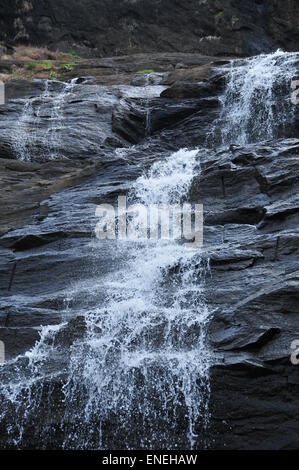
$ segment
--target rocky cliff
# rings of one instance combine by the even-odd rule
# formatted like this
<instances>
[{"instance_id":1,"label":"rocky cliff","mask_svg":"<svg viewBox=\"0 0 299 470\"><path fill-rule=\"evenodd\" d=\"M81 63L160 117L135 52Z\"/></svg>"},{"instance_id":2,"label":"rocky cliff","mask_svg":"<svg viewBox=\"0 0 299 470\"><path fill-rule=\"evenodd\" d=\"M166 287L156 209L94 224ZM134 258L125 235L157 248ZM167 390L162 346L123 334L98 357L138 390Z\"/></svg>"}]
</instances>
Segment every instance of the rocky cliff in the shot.
<instances>
[{"instance_id":1,"label":"rocky cliff","mask_svg":"<svg viewBox=\"0 0 299 470\"><path fill-rule=\"evenodd\" d=\"M299 50L298 0L34 0L2 0L0 6L0 52L11 52L10 45L27 44L66 52L30 62L8 55L0 63L1 79L6 80L6 105L0 107L0 341L5 342L6 362L0 369L0 447L7 449L173 448L216 449L299 449L298 414L299 366L290 361L292 341L298 341L299 262L298 205L299 108L291 98L291 80L298 78L299 54L283 52L230 61L229 56L246 56L278 49ZM181 243L126 244L94 238L97 205L114 204L118 196L129 194L130 200L146 204L197 203L204 207L204 248L184 251Z\"/></svg>"},{"instance_id":2,"label":"rocky cliff","mask_svg":"<svg viewBox=\"0 0 299 470\"><path fill-rule=\"evenodd\" d=\"M280 48L291 51L298 49L299 13L297 0L246 0L240 1L232 0L52 0L2 0L0 7L0 40L12 44L26 43L38 46L46 45L55 50L76 51L83 55L102 56L111 56L144 52L194 52L213 55L251 55L262 51L266 52Z\"/></svg>"},{"instance_id":3,"label":"rocky cliff","mask_svg":"<svg viewBox=\"0 0 299 470\"><path fill-rule=\"evenodd\" d=\"M297 340L298 322L298 107L290 107L289 78L297 75L298 54L279 54L234 62L232 67L224 60L199 55L174 53L97 61L96 77L80 77L64 83L57 81L11 81L7 88L9 100L1 110L0 143L1 188L5 197L1 202L0 276L1 284L0 339L5 342L8 364L1 369L1 448L90 448L163 447L175 443L183 448L190 447L189 422L198 406L208 419L204 426L199 415L195 414L193 448L268 449L298 448L298 367L290 362L291 342ZM153 197L163 197L173 183L175 191L190 170L188 158L197 154L186 200L204 204L204 249L186 261L182 253L173 258L174 246L143 260L142 248L134 253L132 265L130 245L121 252L114 242L96 244L91 235L96 223L95 210L98 203L111 203L117 195L127 193L137 178L145 185L145 197L153 189ZM209 353L209 376L199 374L200 396L189 385L193 370L204 361L196 347L202 334L207 348L200 353ZM116 393L117 397L124 376L139 406L121 400L122 414L109 407ZM153 406L162 398L173 403L177 413L174 420L168 408L158 408L152 421ZM149 60L155 64L156 73L135 74L137 68L147 64ZM226 116L222 107L227 95L235 103ZM150 363L147 374L142 375L148 361L161 351L160 364ZM243 82L247 85L241 114L238 106ZM197 322L203 310L209 312L208 326ZM169 360L164 368L170 342L174 347L175 361ZM144 179L151 165L153 169L149 187ZM124 350L129 356L128 369L123 372ZM127 269L120 281L117 275L123 262ZM184 160L171 160L182 147ZM107 304L107 292L110 288L113 301ZM258 80L267 71L267 83ZM181 364L181 349L188 359ZM240 143L244 130L248 143ZM101 416L101 440L97 430ZM103 382L96 380L106 370ZM154 282L147 286L153 271ZM237 85L237 99L232 95ZM132 302L129 294L133 284Z\"/></svg>"}]
</instances>

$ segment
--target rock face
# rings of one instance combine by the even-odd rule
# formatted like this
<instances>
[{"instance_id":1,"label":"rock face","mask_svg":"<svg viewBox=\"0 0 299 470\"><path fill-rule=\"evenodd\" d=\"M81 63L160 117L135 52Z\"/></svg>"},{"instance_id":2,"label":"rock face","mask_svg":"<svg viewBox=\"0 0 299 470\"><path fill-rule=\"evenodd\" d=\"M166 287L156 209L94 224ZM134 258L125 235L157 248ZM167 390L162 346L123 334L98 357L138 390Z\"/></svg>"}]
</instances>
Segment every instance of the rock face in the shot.
<instances>
[{"instance_id":1,"label":"rock face","mask_svg":"<svg viewBox=\"0 0 299 470\"><path fill-rule=\"evenodd\" d=\"M262 146L253 146L245 150L240 148L224 154L218 159L203 164L201 177L193 183L192 197L203 202L205 208L206 240L206 255L210 257L211 277L206 278L206 299L214 314L209 326L209 337L218 360L212 371L211 407L212 419L213 448L245 449L298 448L296 399L299 383L299 369L290 363L291 343L297 339L298 325L297 307L299 299L298 256L299 252L297 195L298 191L298 139ZM278 422L281 432L277 433L276 426Z\"/></svg>"},{"instance_id":2,"label":"rock face","mask_svg":"<svg viewBox=\"0 0 299 470\"><path fill-rule=\"evenodd\" d=\"M122 347L129 347L129 364L143 346L149 343L154 356L165 339L188 348L204 330L209 353L210 374L203 395L205 410L209 409L209 423L196 422L192 445L197 448L226 449L298 449L298 407L299 367L290 362L292 341L298 340L299 261L298 208L299 141L296 109L288 126L288 137L247 144L220 145L215 125L221 123L221 104L227 79L223 60L189 54L149 56L159 67L159 73L136 74L131 60L125 58L105 61L109 74L67 82L11 82L8 104L1 109L0 150L1 189L5 197L0 203L2 225L0 243L0 340L5 342L8 363L1 369L0 447L5 448L72 448L97 446L99 419L103 435L102 447L141 447L150 441L155 448L168 443L163 431L173 433L175 442L182 448L189 446L186 407L182 406L175 418L163 408L153 425L144 424L143 401L128 410L134 414L132 428L121 428L115 411L103 416L80 414L80 406L91 387L76 388L76 377L88 379L97 391L88 404L94 407L103 381L96 381L100 371L107 371L104 380L118 374ZM96 245L93 234L97 222L96 209L99 203L112 203L118 195L128 193L138 176L144 182L146 171L156 163L162 162L162 173L149 185L162 199L175 176L179 187L190 172L189 157L196 154L186 200L204 205L204 248L191 258L196 276L187 277L186 294L180 301L182 306L176 329L164 313L176 297L184 273L182 257L168 259L166 247L158 261L159 283L155 303L136 302L139 284L143 293L149 288L142 275L146 270L146 282L156 257L142 262L136 274L134 263L119 279L112 276L132 258L138 262L138 257L131 247L121 251L114 240ZM206 330L203 323L179 323L190 303L198 315L205 306L210 315ZM142 321L136 338L128 328L136 305ZM98 362L89 363L94 347L108 340L107 347ZM173 153L183 148L186 161L172 161L170 179L167 164ZM145 378L137 363L131 384L144 385ZM106 301L110 278L113 286L112 300L123 300L115 309ZM149 396L165 371L162 366L155 369ZM138 280L129 296L132 269ZM180 373L187 371L193 357L188 356ZM201 292L200 303L192 303L194 291ZM117 316L128 299L130 305L123 316ZM24 417L28 389L31 393L30 404ZM152 324L145 323L153 311L157 313ZM106 86L116 69L114 85ZM110 335L122 324L118 338ZM10 401L11 386L18 399ZM64 393L69 386L72 392L66 401ZM111 322L105 335L105 321L111 317ZM136 421L142 432L136 436ZM146 2L134 2L135 9ZM100 309L104 314L96 321ZM125 76L125 85L118 83ZM150 59L138 57L143 63ZM268 6L259 2L256 7Z\"/></svg>"},{"instance_id":3,"label":"rock face","mask_svg":"<svg viewBox=\"0 0 299 470\"><path fill-rule=\"evenodd\" d=\"M212 55L245 55L271 51L280 47L290 51L298 49L299 14L297 0L282 1L276 0L246 0L239 2L232 0L200 0L177 1L169 0L59 0L2 0L0 8L0 39L8 43L26 42L37 46L46 45L54 49L77 50L86 55L108 56L146 52L167 51L194 52Z\"/></svg>"}]
</instances>

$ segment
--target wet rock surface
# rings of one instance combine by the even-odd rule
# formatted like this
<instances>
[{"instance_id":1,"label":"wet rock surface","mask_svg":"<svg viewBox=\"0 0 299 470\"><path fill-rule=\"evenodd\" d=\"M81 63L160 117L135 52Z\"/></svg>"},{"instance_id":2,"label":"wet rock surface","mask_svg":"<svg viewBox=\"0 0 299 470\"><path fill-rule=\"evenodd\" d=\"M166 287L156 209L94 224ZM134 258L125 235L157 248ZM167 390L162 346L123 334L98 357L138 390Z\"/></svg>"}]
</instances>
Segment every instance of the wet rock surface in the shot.
<instances>
[{"instance_id":1,"label":"wet rock surface","mask_svg":"<svg viewBox=\"0 0 299 470\"><path fill-rule=\"evenodd\" d=\"M269 0L245 0L238 2L231 0L220 2L216 0L199 1L145 0L132 1L122 0L62 0L43 1L31 0L4 0L1 4L1 39L10 43L27 42L34 45L49 45L54 49L76 50L85 55L106 56L163 51L198 52L208 55L246 55L270 51L282 47L287 50L295 50L298 43L298 3L294 0L284 2Z\"/></svg>"},{"instance_id":2,"label":"wet rock surface","mask_svg":"<svg viewBox=\"0 0 299 470\"><path fill-rule=\"evenodd\" d=\"M182 147L194 148L207 146L200 155L200 172L193 180L189 195L192 201L204 205L204 237L203 260L209 260L210 270L205 279L204 296L212 315L208 328L208 339L212 353L210 410L211 418L207 435L198 434L197 448L276 449L299 448L297 399L299 383L299 368L290 363L291 342L298 339L299 322L298 311L299 292L298 253L299 243L298 224L299 142L295 123L290 132L293 137L242 146L235 145L214 149L206 143L220 112L220 97L224 87L223 73L209 57L176 55L177 64L184 62L184 74L176 74L180 65L169 72L169 57L158 56L160 76L136 77L134 70L126 71L126 86L116 85L109 87L99 79L68 84L54 82L49 85L50 97L45 90L44 83L12 83L8 104L0 112L0 172L3 197L1 201L0 278L1 299L0 318L0 339L6 342L8 361L25 352L35 345L43 326L58 327L53 341L59 355L52 358L51 368L56 374L43 389L45 405L48 389L52 390L59 403L67 358L72 344L85 337L86 325L82 312L98 307L106 299L102 281L130 256L130 250L119 259L115 254L115 243L111 241L98 247L94 239L95 211L97 204L114 200L117 195L126 193L132 182L154 163ZM58 428L60 407L49 426L59 448L64 438ZM24 439L23 447L42 447L41 435L32 437L29 423ZM26 147L15 147L15 132L20 125L25 125ZM27 102L33 107L30 119L21 119ZM4 429L0 436L1 447L11 447ZM116 344L108 357L113 363L120 347ZM107 434L115 444L112 429L106 422ZM60 109L51 99L51 94L60 100ZM125 59L119 59L125 69Z\"/></svg>"},{"instance_id":3,"label":"wet rock surface","mask_svg":"<svg viewBox=\"0 0 299 470\"><path fill-rule=\"evenodd\" d=\"M238 148L224 154L213 163L203 164L201 177L193 183L192 196L203 203L205 208L206 240L206 254L210 256L211 275L206 282L206 299L214 313L209 326L209 337L219 362L212 370L212 426L215 434L212 446L216 448L289 449L298 447L296 396L298 392L299 370L290 360L292 342L296 340L299 326L297 315L299 295L298 260L298 215L296 197L298 190L298 139L242 149ZM215 237L219 246L215 246ZM283 432L277 432L278 426Z\"/></svg>"}]
</instances>

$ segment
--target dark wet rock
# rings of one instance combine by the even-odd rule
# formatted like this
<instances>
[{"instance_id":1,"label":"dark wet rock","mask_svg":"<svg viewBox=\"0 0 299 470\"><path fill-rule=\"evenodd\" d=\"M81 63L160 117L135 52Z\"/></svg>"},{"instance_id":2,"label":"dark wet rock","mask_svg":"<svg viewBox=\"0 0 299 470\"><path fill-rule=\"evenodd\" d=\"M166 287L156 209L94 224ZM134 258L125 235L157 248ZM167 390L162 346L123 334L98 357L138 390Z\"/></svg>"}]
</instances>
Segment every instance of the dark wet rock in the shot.
<instances>
[{"instance_id":1,"label":"dark wet rock","mask_svg":"<svg viewBox=\"0 0 299 470\"><path fill-rule=\"evenodd\" d=\"M129 142L135 144L140 142L145 138L155 133L163 130L170 129L191 116L200 113L200 119L203 120L205 114L207 115L212 110L216 110L220 107L217 98L204 98L195 100L187 99L180 100L176 99L172 100L162 97L159 99L139 100L133 99L122 100L113 113L113 131Z\"/></svg>"},{"instance_id":2,"label":"dark wet rock","mask_svg":"<svg viewBox=\"0 0 299 470\"><path fill-rule=\"evenodd\" d=\"M168 84L173 84L177 82L201 82L209 78L211 73L211 69L213 62L207 64L199 66L193 66L189 67L183 64L177 64L174 71L169 72L163 79L163 83ZM179 67L177 66L182 65Z\"/></svg>"},{"instance_id":3,"label":"dark wet rock","mask_svg":"<svg viewBox=\"0 0 299 470\"><path fill-rule=\"evenodd\" d=\"M298 367L292 365L290 359L292 342L297 339L299 328L299 318L297 314L299 298L299 243L297 202L298 182L298 139L289 139L265 145L256 144L246 148L235 147L219 152L214 164L209 156L202 160L200 177L194 180L191 195L195 202L203 202L205 222L205 256L209 258L211 274L206 276L205 297L213 313L209 328L209 336L214 353L215 363L211 370L211 448L232 449L286 449L297 448L296 429L299 418L296 408L296 397L299 382ZM277 422L284 429L285 437L276 431Z\"/></svg>"},{"instance_id":4,"label":"dark wet rock","mask_svg":"<svg viewBox=\"0 0 299 470\"><path fill-rule=\"evenodd\" d=\"M6 105L1 107L0 144L0 158L13 158L28 161L40 161L55 159L84 160L97 158L105 147L104 142L109 143L108 137L116 137L111 130L111 118L112 112L118 100L117 96L118 90L108 90L98 85L91 84L87 81L75 80L65 83L54 81L47 82L39 80L32 82L19 80L10 82L7 87Z\"/></svg>"},{"instance_id":5,"label":"dark wet rock","mask_svg":"<svg viewBox=\"0 0 299 470\"><path fill-rule=\"evenodd\" d=\"M214 437L213 448L220 449L261 449L265 450L276 449L296 449L298 445L298 437L297 426L299 418L295 399L299 390L299 368L295 367L287 359L272 363L265 367L255 367L245 362L237 367L218 366L212 370L212 388L211 392L214 397L211 410L215 417L211 430Z\"/></svg>"},{"instance_id":6,"label":"dark wet rock","mask_svg":"<svg viewBox=\"0 0 299 470\"><path fill-rule=\"evenodd\" d=\"M127 193L130 183L155 161L182 147L197 147L204 143L219 112L218 98L223 82L221 74L212 75L207 79L175 83L158 97L129 98L123 89L104 90L95 83L77 83L77 91L66 99L66 112L61 149L64 157L51 161L39 159L40 146L33 153L32 162L9 159L9 150L0 161L1 188L6 196L1 200L0 281L1 302L0 319L0 339L7 341L9 359L32 348L39 337L41 326L56 326L63 321L55 336L56 346L61 355L52 366L59 371L51 383L45 382L44 394L52 387L59 398L61 390L62 371L72 345L83 340L86 331L85 314L103 305L106 293L101 281L119 265L113 242L95 247L92 241L96 221L95 212L97 204L104 202L114 203L117 195ZM208 336L213 353L211 372L211 419L208 442L199 440L197 447L250 449L259 448L298 448L298 368L290 363L290 346L299 331L298 303L299 299L298 174L299 140L294 138L244 146L235 145L217 150L206 149L200 156L201 175L193 180L190 196L193 201L204 205L204 260L207 268L204 295L212 316ZM189 67L206 65L203 56L175 56L176 71L187 71ZM7 125L9 118L19 116L22 110L17 96L1 115ZM162 323L146 332L153 335L152 347L157 347L166 325ZM87 126L86 139L79 140L73 126L79 119ZM190 345L200 329L195 325L186 330L186 348ZM172 58L155 57L156 65L166 72ZM112 361L119 356L119 344L116 340L107 355L107 360ZM39 85L26 85L25 96L40 95ZM53 431L58 447L63 439L56 425L59 420L55 413ZM115 63L107 59L105 81L115 70ZM32 434L29 429L25 431L24 445L32 445ZM129 63L126 78L129 84L136 66ZM99 102L94 96L100 91L108 103ZM121 69L125 68L126 59L115 59ZM41 437L34 434L35 443L42 446ZM180 269L178 264L169 275L173 275ZM54 84L56 92L61 92L60 84ZM5 150L5 138L2 132L1 142ZM99 138L97 125L104 131ZM147 63L144 58L138 57L143 66ZM98 325L97 332L100 338L102 328ZM45 120L49 110L45 108L43 115ZM99 286L94 293L95 278ZM78 108L82 115L74 116ZM179 332L173 331L174 341Z\"/></svg>"},{"instance_id":7,"label":"dark wet rock","mask_svg":"<svg viewBox=\"0 0 299 470\"><path fill-rule=\"evenodd\" d=\"M76 340L84 338L84 335L86 330L86 326L85 317L80 316L71 319L64 327L63 326L55 336L55 345L63 346L66 347L70 347Z\"/></svg>"},{"instance_id":8,"label":"dark wet rock","mask_svg":"<svg viewBox=\"0 0 299 470\"><path fill-rule=\"evenodd\" d=\"M114 132L127 141L133 144L142 141L146 136L146 111L144 107L142 102L134 100L127 99L121 101L120 105L117 107L113 113L112 127Z\"/></svg>"},{"instance_id":9,"label":"dark wet rock","mask_svg":"<svg viewBox=\"0 0 299 470\"><path fill-rule=\"evenodd\" d=\"M27 95L32 96L36 96L41 93L44 89L44 84L42 80L37 80L31 81L19 79L15 79L17 80L12 80L5 84L5 95L6 103L12 99L22 98ZM0 108L1 113L5 112L4 111L3 107ZM61 90L61 84L60 87Z\"/></svg>"},{"instance_id":10,"label":"dark wet rock","mask_svg":"<svg viewBox=\"0 0 299 470\"><path fill-rule=\"evenodd\" d=\"M13 243L10 247L12 249L16 252L29 250L33 248L39 247L45 245L61 238L65 235L64 234L63 232L55 232L57 233L52 233L48 236L40 236L30 235L22 237L21 237L14 242Z\"/></svg>"},{"instance_id":11,"label":"dark wet rock","mask_svg":"<svg viewBox=\"0 0 299 470\"><path fill-rule=\"evenodd\" d=\"M280 328L266 328L260 327L251 333L247 328L242 328L234 326L229 327L228 324L226 329L225 327L220 331L222 332L218 331L218 335L213 336L211 333L211 340L216 347L221 351L226 350L232 351L245 349L246 350L256 349L255 348L259 349L273 339L276 335L280 333Z\"/></svg>"},{"instance_id":12,"label":"dark wet rock","mask_svg":"<svg viewBox=\"0 0 299 470\"><path fill-rule=\"evenodd\" d=\"M207 224L217 225L239 223L260 224L266 230L268 220L272 218L277 220L276 231L281 226L285 226L285 219L297 214L297 199L294 195L294 188L298 183L298 161L296 157L298 148L298 141L290 139L286 144L287 150L280 155L279 149L284 143L262 148L260 154L253 145L251 152L235 149L228 153L224 153L214 165L210 160L201 176L194 180L190 195L194 199L201 199L205 206L205 220ZM282 190L277 194L277 183Z\"/></svg>"},{"instance_id":13,"label":"dark wet rock","mask_svg":"<svg viewBox=\"0 0 299 470\"><path fill-rule=\"evenodd\" d=\"M0 327L0 339L4 342L5 346L5 359L9 360L15 357L28 351L35 343L40 337L38 328L28 327L10 327L6 326L4 327Z\"/></svg>"},{"instance_id":14,"label":"dark wet rock","mask_svg":"<svg viewBox=\"0 0 299 470\"><path fill-rule=\"evenodd\" d=\"M257 259L263 258L263 252L246 249L241 250L237 248L233 250L224 248L219 248L219 250L215 250L210 257L210 263L213 269L222 270L240 270L245 269L249 267L254 264Z\"/></svg>"},{"instance_id":15,"label":"dark wet rock","mask_svg":"<svg viewBox=\"0 0 299 470\"><path fill-rule=\"evenodd\" d=\"M259 1L245 0L241 2L226 0L221 4L216 0L204 1L174 2L170 0L144 0L136 2L130 2L123 0L110 1L84 0L79 2L75 0L52 0L51 2L32 0L4 0L1 4L1 40L14 43L25 42L30 44L50 46L54 51L58 48L66 51L75 50L81 54L88 56L110 56L140 52L172 51L199 52L210 55L231 54L252 54L276 49L280 47L293 51L298 45L298 2L293 0L283 4L272 0Z\"/></svg>"},{"instance_id":16,"label":"dark wet rock","mask_svg":"<svg viewBox=\"0 0 299 470\"><path fill-rule=\"evenodd\" d=\"M175 81L172 85L161 93L161 97L165 98L180 99L197 98L195 99L207 98L213 96L217 96L223 91L225 82L224 78L221 73L214 75L211 70L208 77L202 81L194 80L185 81L179 80Z\"/></svg>"},{"instance_id":17,"label":"dark wet rock","mask_svg":"<svg viewBox=\"0 0 299 470\"><path fill-rule=\"evenodd\" d=\"M206 112L207 114L212 110L218 108L219 104L217 99L210 98L204 99L198 100L188 100L178 101L174 100L170 102L162 99L158 102L153 104L153 108L150 113L150 121L151 129L152 133L176 126L180 122L193 115L199 112Z\"/></svg>"},{"instance_id":18,"label":"dark wet rock","mask_svg":"<svg viewBox=\"0 0 299 470\"><path fill-rule=\"evenodd\" d=\"M0 144L0 158L7 159L15 159L15 154L12 143L11 139L4 136L3 135Z\"/></svg>"},{"instance_id":19,"label":"dark wet rock","mask_svg":"<svg viewBox=\"0 0 299 470\"><path fill-rule=\"evenodd\" d=\"M210 90L208 86L204 84L198 83L180 82L176 82L175 84L161 93L161 98L188 99L193 98L197 99L208 96L211 96Z\"/></svg>"},{"instance_id":20,"label":"dark wet rock","mask_svg":"<svg viewBox=\"0 0 299 470\"><path fill-rule=\"evenodd\" d=\"M112 136L114 137L107 137L104 142L104 145L106 145L112 148L121 148L128 147L128 145L126 141L116 136Z\"/></svg>"},{"instance_id":21,"label":"dark wet rock","mask_svg":"<svg viewBox=\"0 0 299 470\"><path fill-rule=\"evenodd\" d=\"M39 328L42 326L53 325L57 325L61 323L61 310L63 310L64 304L64 299L57 299L53 298L51 302L47 300L38 302L27 308L23 306L19 309L18 307L10 306L5 307L0 310L0 327L19 328ZM34 346L31 342L30 347Z\"/></svg>"},{"instance_id":22,"label":"dark wet rock","mask_svg":"<svg viewBox=\"0 0 299 470\"><path fill-rule=\"evenodd\" d=\"M5 191L5 196L0 200L1 222L0 232L2 235L12 229L21 226L35 213L41 219L46 216L45 206L41 204L42 200L46 198L51 194L73 185L82 181L93 174L95 170L95 165L91 162L79 163L81 162L54 161L43 164L31 162L25 162L12 160L0 159L1 188ZM24 190L26 193L26 198L24 198ZM13 243L17 242L16 238Z\"/></svg>"}]
</instances>

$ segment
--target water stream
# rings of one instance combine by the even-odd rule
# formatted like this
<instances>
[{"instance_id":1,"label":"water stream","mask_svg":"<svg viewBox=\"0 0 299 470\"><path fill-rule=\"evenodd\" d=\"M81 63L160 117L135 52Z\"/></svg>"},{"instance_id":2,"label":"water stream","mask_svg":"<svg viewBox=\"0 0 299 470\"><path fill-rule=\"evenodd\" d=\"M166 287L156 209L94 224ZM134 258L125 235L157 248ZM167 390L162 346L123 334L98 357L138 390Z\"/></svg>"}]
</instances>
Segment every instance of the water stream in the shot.
<instances>
[{"instance_id":1,"label":"water stream","mask_svg":"<svg viewBox=\"0 0 299 470\"><path fill-rule=\"evenodd\" d=\"M63 83L58 82L44 81L44 90L41 95L27 98L21 101L23 105L23 111L15 126L14 131L13 148L18 160L31 161L38 147L40 153L44 155L45 160L60 158L59 150L63 144L61 133L64 117L64 107L66 99L71 94L76 82L76 78L69 82Z\"/></svg>"},{"instance_id":2,"label":"water stream","mask_svg":"<svg viewBox=\"0 0 299 470\"><path fill-rule=\"evenodd\" d=\"M112 243L106 247L117 267L107 272L98 283L95 276L91 287L77 285L77 292L72 299L74 304L78 297L85 308L70 327L69 318L63 318L60 325L43 327L40 332L40 340L31 351L13 361L3 369L0 390L3 400L0 416L8 424L11 446L22 447L24 438L35 422L39 423L33 434L40 447L51 447L54 438L65 449L116 448L195 448L208 445L210 381L209 369L213 359L208 343L207 327L211 313L205 302L205 279L209 272L209 264L198 249L188 250L180 243L167 240L149 241L143 242L95 242L94 253L105 248L101 243ZM255 141L277 138L294 118L287 96L298 55L278 52L270 55L235 61L228 67L222 69L227 75L227 85L221 100L221 109L219 121L222 145L234 143L245 144ZM129 193L129 201L144 204L179 204L187 198L192 179L200 174L200 161L203 149L194 148L181 150L159 159L132 184ZM50 106L52 127L49 135L56 135L56 131L62 124L64 95L73 92L73 85L69 84L57 95L55 104ZM19 124L25 129L28 117L32 117L36 99L27 101ZM23 147L17 140L16 147L20 159L30 159L30 148L25 139ZM50 138L49 152L50 158L57 156L54 138ZM76 339L68 344L71 328L76 329ZM48 101L49 96L47 87L41 100Z\"/></svg>"},{"instance_id":3,"label":"water stream","mask_svg":"<svg viewBox=\"0 0 299 470\"><path fill-rule=\"evenodd\" d=\"M294 118L295 107L291 102L291 82L296 76L296 66L299 60L298 53L287 53L279 50L271 54L232 61L229 66L223 67L227 75L225 94L221 97L222 111L217 125L221 135L222 144L227 145L232 143L243 145L249 143L287 136L289 129Z\"/></svg>"}]
</instances>

